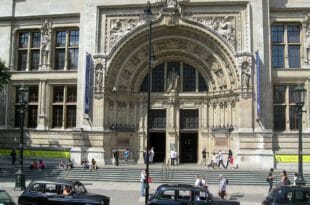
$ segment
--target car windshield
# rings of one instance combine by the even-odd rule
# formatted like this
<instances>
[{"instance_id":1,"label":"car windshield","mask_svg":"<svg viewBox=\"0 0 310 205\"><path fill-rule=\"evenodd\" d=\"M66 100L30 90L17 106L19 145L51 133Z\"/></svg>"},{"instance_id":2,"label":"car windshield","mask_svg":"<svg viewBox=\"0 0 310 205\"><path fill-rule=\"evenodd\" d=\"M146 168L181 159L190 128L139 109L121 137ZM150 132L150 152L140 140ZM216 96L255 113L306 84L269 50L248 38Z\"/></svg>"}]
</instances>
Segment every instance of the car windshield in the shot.
<instances>
[{"instance_id":1,"label":"car windshield","mask_svg":"<svg viewBox=\"0 0 310 205\"><path fill-rule=\"evenodd\" d=\"M87 191L83 184L79 182L75 182L74 185L74 190L77 191L75 192L79 194L82 193L87 193Z\"/></svg>"}]
</instances>

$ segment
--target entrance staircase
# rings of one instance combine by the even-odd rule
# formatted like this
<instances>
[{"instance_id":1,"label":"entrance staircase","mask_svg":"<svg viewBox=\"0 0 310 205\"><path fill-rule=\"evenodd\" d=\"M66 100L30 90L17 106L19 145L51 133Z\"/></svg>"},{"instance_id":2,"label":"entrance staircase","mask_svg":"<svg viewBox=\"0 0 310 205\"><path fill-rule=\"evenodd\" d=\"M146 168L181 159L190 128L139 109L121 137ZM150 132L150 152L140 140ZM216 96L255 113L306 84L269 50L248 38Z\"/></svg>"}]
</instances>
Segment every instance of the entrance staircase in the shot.
<instances>
[{"instance_id":1,"label":"entrance staircase","mask_svg":"<svg viewBox=\"0 0 310 205\"><path fill-rule=\"evenodd\" d=\"M206 177L207 182L210 184L219 184L218 175L221 174L229 180L229 184L236 185L267 185L266 178L268 171L262 171L235 169L209 169L195 164L183 166L167 166L159 164L150 165L150 174L153 183L172 183L193 184L197 175ZM95 171L84 170L82 167L75 167L69 171L59 168L55 165L42 170L30 170L28 167L23 169L27 180L40 179L77 179L83 181L100 181L123 182L140 182L140 173L142 169L146 169L144 165L122 165L120 166L107 165L99 168ZM6 181L14 179L15 177L16 168L7 166L7 167L0 166L0 181ZM310 173L304 175L305 179L310 182ZM276 170L275 174L279 180L280 170ZM292 182L293 173L289 171L289 176ZM277 179L276 181L273 183L277 183Z\"/></svg>"}]
</instances>

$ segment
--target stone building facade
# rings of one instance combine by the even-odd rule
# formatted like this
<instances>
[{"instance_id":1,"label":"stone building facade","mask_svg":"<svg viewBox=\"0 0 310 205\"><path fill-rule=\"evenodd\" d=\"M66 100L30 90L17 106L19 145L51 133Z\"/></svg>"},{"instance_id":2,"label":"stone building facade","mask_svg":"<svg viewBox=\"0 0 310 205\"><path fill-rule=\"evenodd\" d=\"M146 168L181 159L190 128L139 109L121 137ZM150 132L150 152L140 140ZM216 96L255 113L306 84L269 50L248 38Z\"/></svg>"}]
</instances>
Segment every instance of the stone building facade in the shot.
<instances>
[{"instance_id":1,"label":"stone building facade","mask_svg":"<svg viewBox=\"0 0 310 205\"><path fill-rule=\"evenodd\" d=\"M155 148L155 162L168 162L170 149L177 150L180 163L202 163L201 151L206 148L209 157L221 150L225 152L231 149L240 167L270 168L276 163L275 156L286 155L297 155L298 140L297 119L292 95L294 86L303 84L309 97L310 85L310 0L246 0L242 1L232 0L152 0L150 3L154 17L151 26L151 40L149 34L150 25L144 21L144 9L148 6L145 1L68 0L64 2L59 0L4 0L0 9L0 56L12 70L12 79L7 89L3 91L0 103L0 140L2 148L11 147L19 143L18 105L16 101L16 91L23 84L30 88L30 99L25 120L25 146L29 148L46 149L68 148L76 163L85 158L95 158L100 164L111 163L111 149L130 150L132 158L139 163L143 163L143 152L146 146L147 126L147 100L149 59L152 67L152 80L149 123L150 129L150 146ZM303 114L304 144L304 154L310 154L309 126L309 112ZM304 110L309 111L309 98L307 97Z\"/></svg>"}]
</instances>

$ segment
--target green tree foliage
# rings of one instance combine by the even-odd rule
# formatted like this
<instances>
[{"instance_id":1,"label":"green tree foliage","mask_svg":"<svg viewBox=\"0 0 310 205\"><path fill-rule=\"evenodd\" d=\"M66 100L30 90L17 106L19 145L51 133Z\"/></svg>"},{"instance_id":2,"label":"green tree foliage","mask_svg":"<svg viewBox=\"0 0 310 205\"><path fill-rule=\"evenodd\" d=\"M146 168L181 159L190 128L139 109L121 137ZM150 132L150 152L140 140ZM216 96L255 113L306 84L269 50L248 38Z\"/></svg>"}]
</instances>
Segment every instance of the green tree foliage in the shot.
<instances>
[{"instance_id":1,"label":"green tree foliage","mask_svg":"<svg viewBox=\"0 0 310 205\"><path fill-rule=\"evenodd\" d=\"M7 85L10 80L11 75L8 67L5 66L5 62L0 59L0 91L2 91L2 89L3 89L5 85Z\"/></svg>"}]
</instances>

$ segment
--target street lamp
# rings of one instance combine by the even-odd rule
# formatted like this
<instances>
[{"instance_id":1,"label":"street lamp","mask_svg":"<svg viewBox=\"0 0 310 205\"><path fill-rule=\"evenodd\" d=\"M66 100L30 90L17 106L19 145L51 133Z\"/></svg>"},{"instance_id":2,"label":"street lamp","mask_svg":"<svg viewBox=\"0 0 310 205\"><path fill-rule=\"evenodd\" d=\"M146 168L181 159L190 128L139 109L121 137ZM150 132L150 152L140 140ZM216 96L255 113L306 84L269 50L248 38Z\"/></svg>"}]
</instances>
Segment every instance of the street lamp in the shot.
<instances>
[{"instance_id":1,"label":"street lamp","mask_svg":"<svg viewBox=\"0 0 310 205\"><path fill-rule=\"evenodd\" d=\"M20 191L25 190L25 176L23 172L23 146L24 132L23 128L24 124L24 115L28 101L29 89L24 87L24 84L23 86L19 88L17 92L18 98L19 109L20 119L20 135L19 154L19 164L17 173L15 174L16 176L15 186L14 190L16 191Z\"/></svg>"},{"instance_id":2,"label":"street lamp","mask_svg":"<svg viewBox=\"0 0 310 205\"><path fill-rule=\"evenodd\" d=\"M294 89L294 95L296 106L297 113L298 119L299 136L299 140L298 159L298 176L296 180L296 185L305 185L306 183L306 182L303 176L303 156L302 149L303 151L302 142L302 116L303 110L302 110L304 103L304 96L306 91L303 86L299 85Z\"/></svg>"},{"instance_id":3,"label":"street lamp","mask_svg":"<svg viewBox=\"0 0 310 205\"><path fill-rule=\"evenodd\" d=\"M145 205L147 205L149 198L149 159L150 139L150 112L151 114L150 105L150 98L152 86L152 59L153 55L152 48L152 21L154 17L152 13L150 2L149 0L147 3L147 7L144 11L144 19L146 23L147 23L149 27L148 42L148 51L149 49L148 56L148 68L149 74L148 79L148 83L147 104L147 119L146 117L147 125L147 135L146 142L147 140L146 153L146 168L145 193Z\"/></svg>"}]
</instances>

